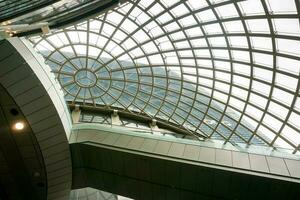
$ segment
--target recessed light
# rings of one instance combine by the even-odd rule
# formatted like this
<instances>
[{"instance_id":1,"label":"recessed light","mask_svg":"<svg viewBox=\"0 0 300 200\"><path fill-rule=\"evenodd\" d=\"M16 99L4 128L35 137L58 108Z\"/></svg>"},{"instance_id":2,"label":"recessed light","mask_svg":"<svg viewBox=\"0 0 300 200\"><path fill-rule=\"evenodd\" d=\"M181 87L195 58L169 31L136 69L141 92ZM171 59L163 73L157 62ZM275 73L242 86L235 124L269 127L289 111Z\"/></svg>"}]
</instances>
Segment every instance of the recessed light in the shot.
<instances>
[{"instance_id":1,"label":"recessed light","mask_svg":"<svg viewBox=\"0 0 300 200\"><path fill-rule=\"evenodd\" d=\"M22 122L17 122L16 124L15 122L14 128L17 130L23 130L24 128L24 123Z\"/></svg>"}]
</instances>

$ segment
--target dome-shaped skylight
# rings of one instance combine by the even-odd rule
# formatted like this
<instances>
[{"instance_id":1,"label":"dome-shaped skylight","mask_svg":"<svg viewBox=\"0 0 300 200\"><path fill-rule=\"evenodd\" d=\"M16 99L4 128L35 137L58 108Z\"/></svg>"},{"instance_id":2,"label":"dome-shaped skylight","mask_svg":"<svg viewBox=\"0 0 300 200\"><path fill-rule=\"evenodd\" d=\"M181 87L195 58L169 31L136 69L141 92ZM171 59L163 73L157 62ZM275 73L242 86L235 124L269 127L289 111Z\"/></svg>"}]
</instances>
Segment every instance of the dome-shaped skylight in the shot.
<instances>
[{"instance_id":1,"label":"dome-shaped skylight","mask_svg":"<svg viewBox=\"0 0 300 200\"><path fill-rule=\"evenodd\" d=\"M300 100L299 96L300 40L299 11L300 5L299 0L250 0L246 1L202 0L163 0L159 1L143 0L141 1L131 1L113 10L79 24L56 31L49 35L30 38L39 52L43 54L47 62L52 68L65 92L67 101L103 106L107 105L145 114L151 117L171 122L189 130L194 134L236 143L259 144L289 148L295 153L299 150L300 138Z\"/></svg>"}]
</instances>

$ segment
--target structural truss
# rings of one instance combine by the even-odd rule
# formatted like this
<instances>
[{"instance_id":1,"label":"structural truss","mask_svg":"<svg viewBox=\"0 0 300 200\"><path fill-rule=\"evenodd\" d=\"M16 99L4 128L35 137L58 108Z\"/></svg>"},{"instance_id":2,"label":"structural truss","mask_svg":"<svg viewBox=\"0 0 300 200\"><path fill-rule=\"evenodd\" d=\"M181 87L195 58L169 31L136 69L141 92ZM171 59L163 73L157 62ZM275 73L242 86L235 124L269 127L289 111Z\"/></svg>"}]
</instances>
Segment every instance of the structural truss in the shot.
<instances>
[{"instance_id":1,"label":"structural truss","mask_svg":"<svg viewBox=\"0 0 300 200\"><path fill-rule=\"evenodd\" d=\"M149 117L173 123L199 137L219 139L227 142L245 144L257 144L290 149L290 153L299 153L300 135L300 99L299 95L300 45L300 28L299 24L300 4L299 0L249 0L245 1L207 0L163 0L159 1L147 0L138 0L125 3L114 9L75 25L59 30L53 30L52 34L44 36L34 36L30 39L52 68L65 93L66 100L75 103L112 107L149 116Z\"/></svg>"}]
</instances>

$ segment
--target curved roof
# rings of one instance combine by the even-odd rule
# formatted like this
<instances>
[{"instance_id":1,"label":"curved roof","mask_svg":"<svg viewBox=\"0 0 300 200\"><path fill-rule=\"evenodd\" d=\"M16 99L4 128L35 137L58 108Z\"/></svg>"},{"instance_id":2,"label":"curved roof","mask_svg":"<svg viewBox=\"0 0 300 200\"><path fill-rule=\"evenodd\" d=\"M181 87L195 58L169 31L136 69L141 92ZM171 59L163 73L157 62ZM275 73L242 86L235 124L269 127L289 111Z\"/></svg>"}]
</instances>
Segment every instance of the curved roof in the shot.
<instances>
[{"instance_id":1,"label":"curved roof","mask_svg":"<svg viewBox=\"0 0 300 200\"><path fill-rule=\"evenodd\" d=\"M47 28L61 28L71 24L77 23L81 21L86 20L89 16L97 14L103 11L118 5L119 0L6 0L4 1L0 1L0 33L4 32L12 36L26 36L32 34L41 33L43 28L43 32L48 32ZM5 33L2 37L6 38Z\"/></svg>"},{"instance_id":2,"label":"curved roof","mask_svg":"<svg viewBox=\"0 0 300 200\"><path fill-rule=\"evenodd\" d=\"M112 106L132 112L142 113L154 118L174 123L199 137L219 139L231 143L259 144L290 149L294 153L299 153L300 141L300 100L299 96L300 44L300 29L299 22L300 4L298 0L254 0L243 1L209 0L163 0L159 1L141 0L128 2L119 7L81 23L56 31L46 36L36 36L30 38L38 51L42 53L65 91L65 97L67 101L100 106Z\"/></svg>"},{"instance_id":3,"label":"curved roof","mask_svg":"<svg viewBox=\"0 0 300 200\"><path fill-rule=\"evenodd\" d=\"M0 4L0 22L2 22L6 20L12 19L12 18L37 9L51 4L56 2L59 0L30 0L32 1L26 0L7 0L5 1L1 1Z\"/></svg>"}]
</instances>

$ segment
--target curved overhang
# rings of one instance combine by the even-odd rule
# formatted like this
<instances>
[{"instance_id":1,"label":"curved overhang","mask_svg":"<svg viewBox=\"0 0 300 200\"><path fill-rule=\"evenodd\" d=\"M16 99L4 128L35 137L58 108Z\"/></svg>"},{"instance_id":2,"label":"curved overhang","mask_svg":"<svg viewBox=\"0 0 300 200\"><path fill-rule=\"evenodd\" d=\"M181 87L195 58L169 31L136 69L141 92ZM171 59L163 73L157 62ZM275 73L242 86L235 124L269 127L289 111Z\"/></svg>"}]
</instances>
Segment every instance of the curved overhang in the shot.
<instances>
[{"instance_id":1,"label":"curved overhang","mask_svg":"<svg viewBox=\"0 0 300 200\"><path fill-rule=\"evenodd\" d=\"M263 152L243 152L234 147L231 149L220 146L208 146L208 142L203 142L172 138L152 137L147 134L138 134L126 129L109 128L96 124L78 124L73 126L70 142L73 166L73 189L91 187L137 199L154 199L161 197L168 199L241 199L248 197L252 199L293 199L297 198L300 182L300 160L294 155L287 155L291 158L276 157L276 152L266 156Z\"/></svg>"},{"instance_id":2,"label":"curved overhang","mask_svg":"<svg viewBox=\"0 0 300 200\"><path fill-rule=\"evenodd\" d=\"M50 68L44 64L43 58L35 52L27 41L16 38L0 41L0 83L14 100L17 106L19 107L38 142L42 154L46 169L47 183L47 199L65 199L69 197L72 179L72 169L68 139L71 128L71 122L68 109L65 102L59 85L55 80L53 74L50 73Z\"/></svg>"},{"instance_id":3,"label":"curved overhang","mask_svg":"<svg viewBox=\"0 0 300 200\"><path fill-rule=\"evenodd\" d=\"M0 83L0 159L0 199L22 199L43 200L47 200L47 179L45 165L41 151L36 139L26 119L18 106L14 100Z\"/></svg>"}]
</instances>

